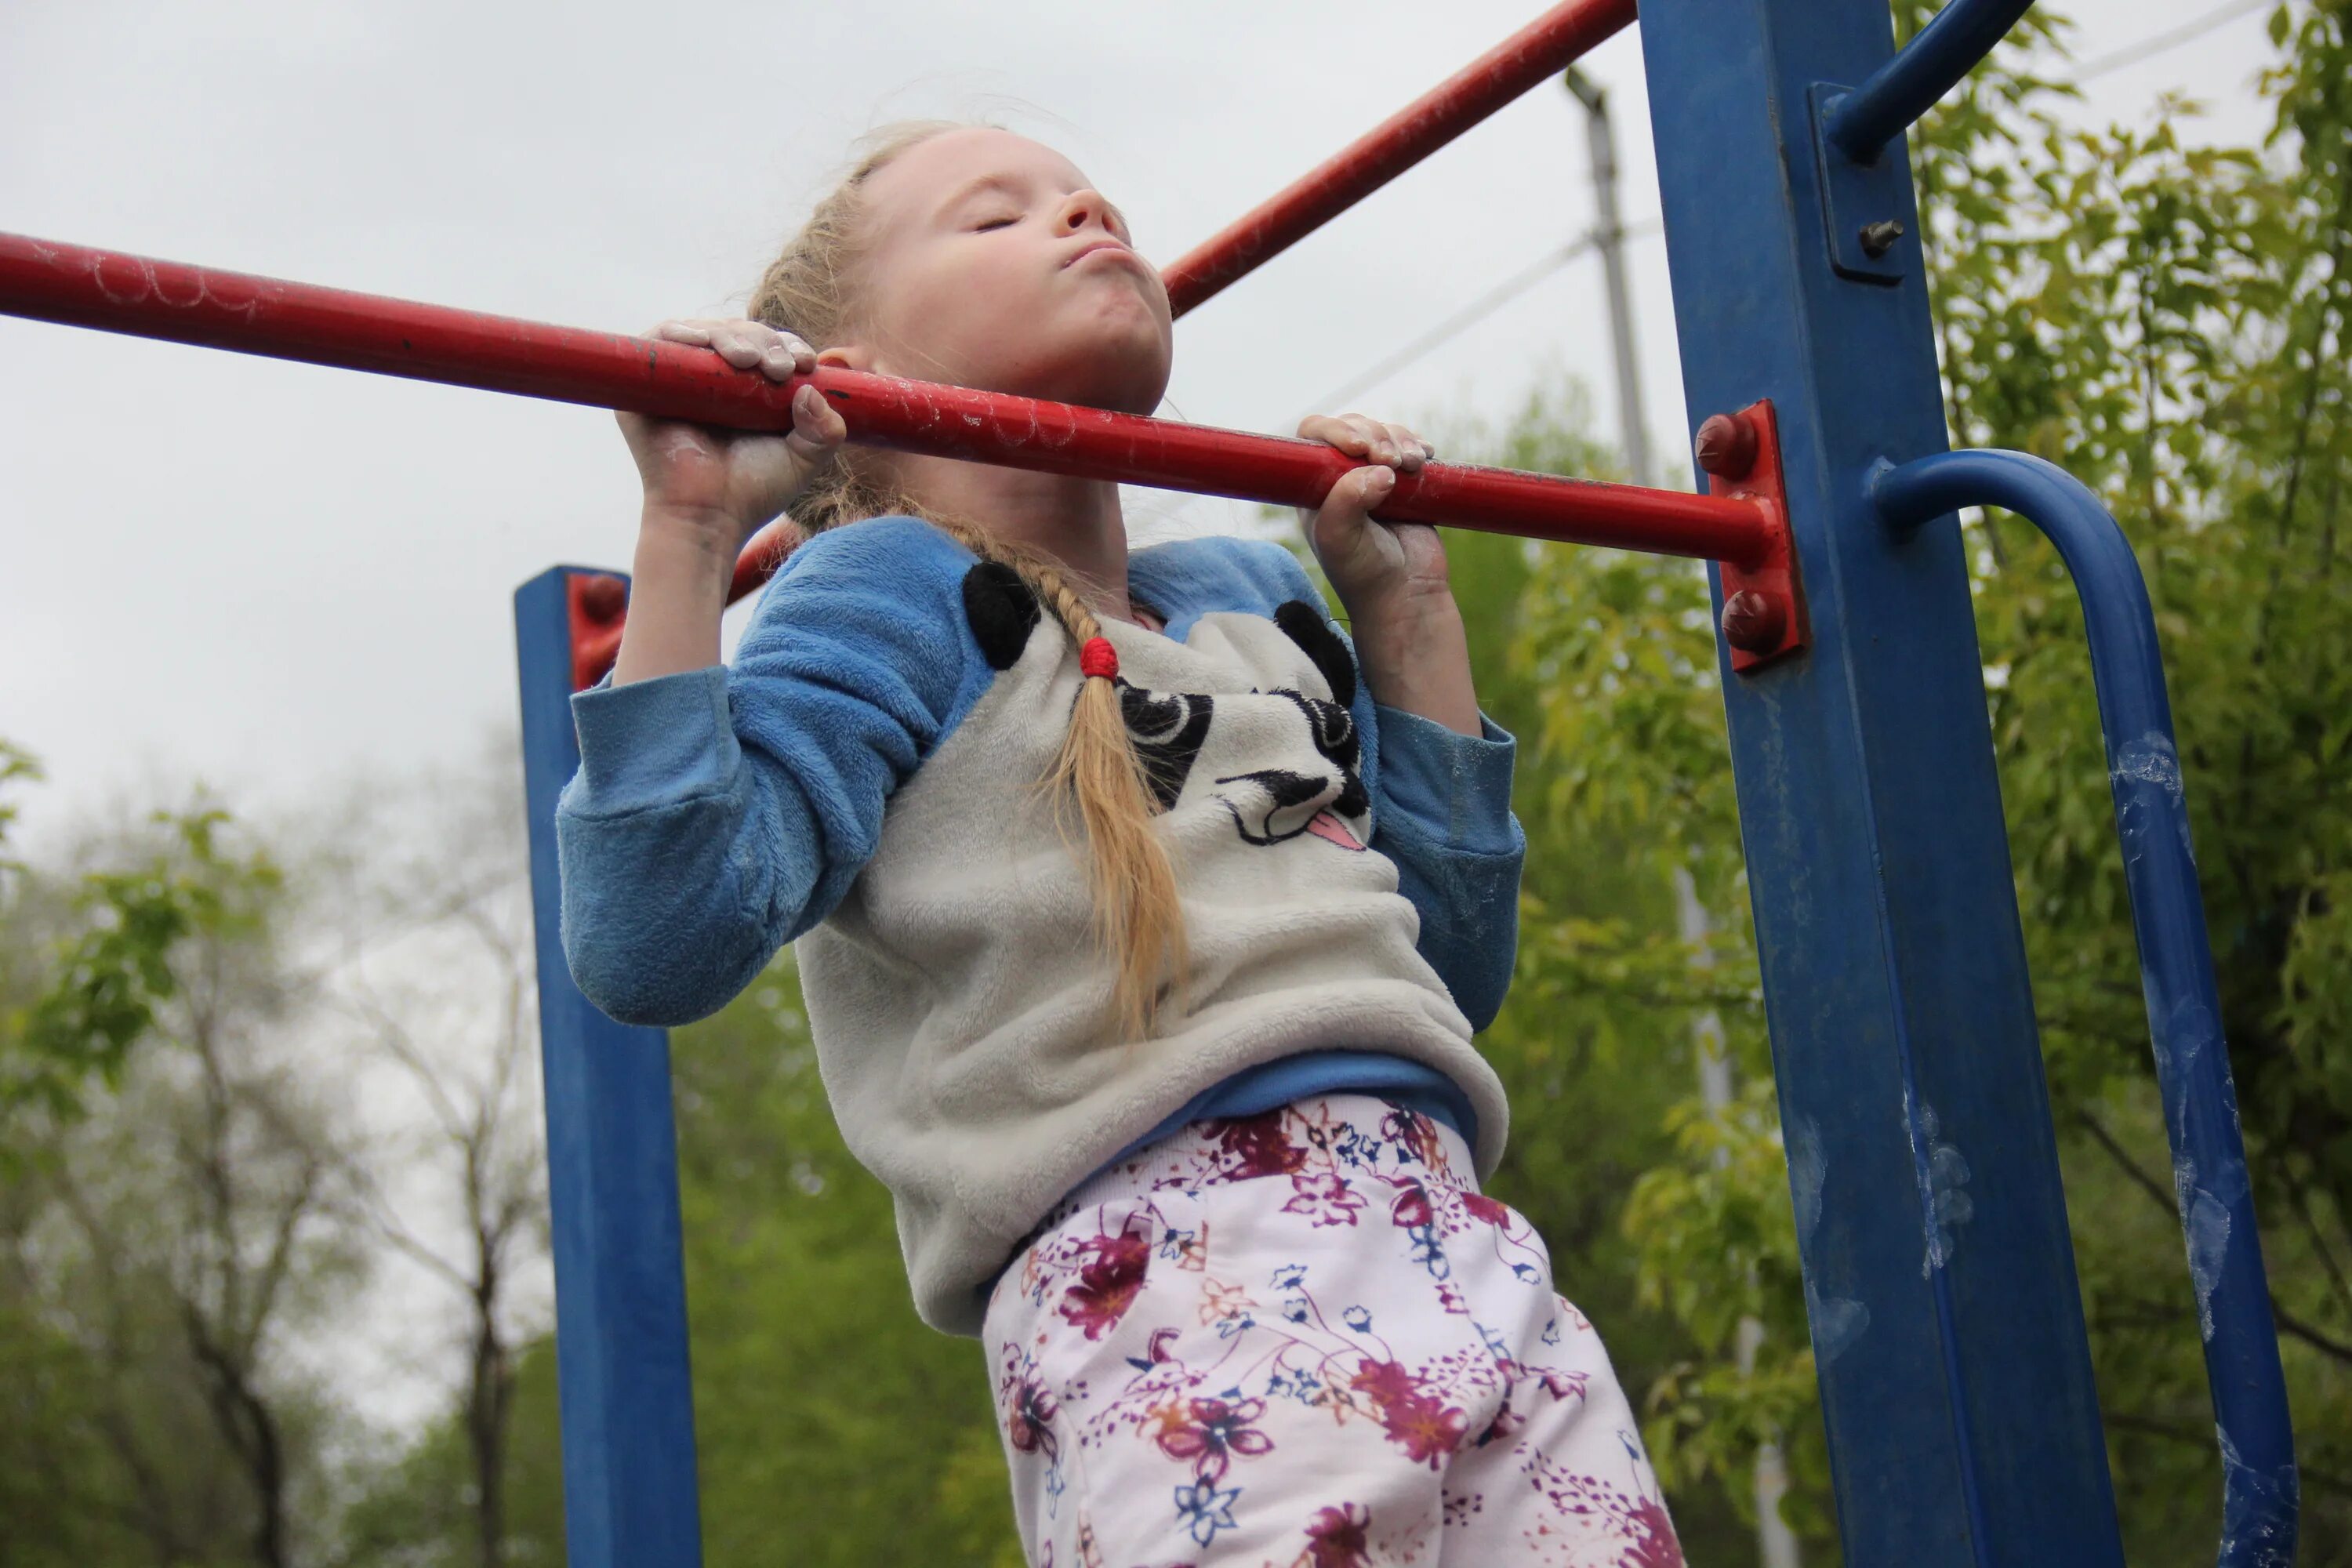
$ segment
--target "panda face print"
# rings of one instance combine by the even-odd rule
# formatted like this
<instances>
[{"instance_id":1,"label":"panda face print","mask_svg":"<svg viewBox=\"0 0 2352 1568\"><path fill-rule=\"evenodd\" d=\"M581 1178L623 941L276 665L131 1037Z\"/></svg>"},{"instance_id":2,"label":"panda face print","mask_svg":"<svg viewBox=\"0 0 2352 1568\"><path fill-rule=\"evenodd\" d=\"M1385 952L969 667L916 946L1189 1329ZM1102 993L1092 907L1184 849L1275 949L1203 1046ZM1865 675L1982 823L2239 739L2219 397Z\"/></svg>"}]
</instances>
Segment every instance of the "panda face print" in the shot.
<instances>
[{"instance_id":1,"label":"panda face print","mask_svg":"<svg viewBox=\"0 0 2352 1568\"><path fill-rule=\"evenodd\" d=\"M1359 774L1360 742L1352 716L1340 705L1292 689L1219 695L1153 692L1120 682L1121 710L1161 811L1191 806L1204 795L1229 816L1243 842L1265 848L1309 835L1352 852L1364 850L1370 804Z\"/></svg>"},{"instance_id":2,"label":"panda face print","mask_svg":"<svg viewBox=\"0 0 2352 1568\"><path fill-rule=\"evenodd\" d=\"M1286 689L1267 695L1297 704L1320 763L1307 772L1278 766L1215 778L1219 797L1231 815L1244 843L1269 847L1308 833L1352 852L1367 847L1358 831L1369 811L1369 801L1356 770L1360 751L1352 717L1339 705Z\"/></svg>"},{"instance_id":3,"label":"panda face print","mask_svg":"<svg viewBox=\"0 0 2352 1568\"><path fill-rule=\"evenodd\" d=\"M1117 682L1122 715L1157 805L1163 813L1213 811L1230 823L1243 843L1268 848L1309 837L1352 853L1363 852L1370 830L1369 796L1360 780L1360 740L1348 704L1357 688L1352 657L1318 608L1296 600L1280 605L1271 619L1312 664L1338 701L1290 688L1210 693L1163 690ZM1040 608L1024 583L1009 569L989 563L973 568L963 587L974 637L993 668L1010 669L1034 634L1062 638L1059 626L1041 625Z\"/></svg>"}]
</instances>

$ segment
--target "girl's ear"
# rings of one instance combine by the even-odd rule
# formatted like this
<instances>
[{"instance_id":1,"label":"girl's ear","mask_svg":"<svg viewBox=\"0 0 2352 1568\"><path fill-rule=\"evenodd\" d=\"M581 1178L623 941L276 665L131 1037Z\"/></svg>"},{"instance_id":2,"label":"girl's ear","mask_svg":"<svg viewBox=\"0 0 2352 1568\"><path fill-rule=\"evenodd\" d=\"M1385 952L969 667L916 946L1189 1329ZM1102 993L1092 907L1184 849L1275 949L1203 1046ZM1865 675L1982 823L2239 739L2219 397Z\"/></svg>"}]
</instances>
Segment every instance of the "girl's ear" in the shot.
<instances>
[{"instance_id":1,"label":"girl's ear","mask_svg":"<svg viewBox=\"0 0 2352 1568\"><path fill-rule=\"evenodd\" d=\"M870 357L860 344L845 344L826 348L818 352L816 358L819 366L844 369L862 372L870 368Z\"/></svg>"}]
</instances>

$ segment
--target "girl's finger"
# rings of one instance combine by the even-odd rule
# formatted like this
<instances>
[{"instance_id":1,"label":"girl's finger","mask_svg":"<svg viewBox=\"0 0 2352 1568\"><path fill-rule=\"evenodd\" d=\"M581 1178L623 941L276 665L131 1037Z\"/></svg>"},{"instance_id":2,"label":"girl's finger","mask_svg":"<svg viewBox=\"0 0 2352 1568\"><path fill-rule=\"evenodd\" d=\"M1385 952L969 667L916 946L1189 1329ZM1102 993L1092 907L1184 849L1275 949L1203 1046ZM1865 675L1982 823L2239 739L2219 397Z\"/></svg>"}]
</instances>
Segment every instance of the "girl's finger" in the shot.
<instances>
[{"instance_id":1,"label":"girl's finger","mask_svg":"<svg viewBox=\"0 0 2352 1568\"><path fill-rule=\"evenodd\" d=\"M1344 418L1324 416L1310 416L1300 424L1299 434L1302 438L1320 440L1353 456L1365 456L1369 450L1369 438L1350 422L1356 416Z\"/></svg>"},{"instance_id":2,"label":"girl's finger","mask_svg":"<svg viewBox=\"0 0 2352 1568\"><path fill-rule=\"evenodd\" d=\"M759 363L762 373L772 380L781 382L789 380L802 369L798 359L789 342L781 340L770 343L761 354Z\"/></svg>"},{"instance_id":3,"label":"girl's finger","mask_svg":"<svg viewBox=\"0 0 2352 1568\"><path fill-rule=\"evenodd\" d=\"M683 321L665 321L658 325L650 335L662 340L694 346L708 346L710 337L709 330L701 323Z\"/></svg>"},{"instance_id":4,"label":"girl's finger","mask_svg":"<svg viewBox=\"0 0 2352 1568\"><path fill-rule=\"evenodd\" d=\"M838 411L830 405L814 386L803 386L793 399L793 427L792 437L803 443L811 449L801 454L805 457L822 456L840 445L846 436L846 424Z\"/></svg>"},{"instance_id":5,"label":"girl's finger","mask_svg":"<svg viewBox=\"0 0 2352 1568\"><path fill-rule=\"evenodd\" d=\"M1359 429L1365 441L1364 453L1375 462L1392 465L1398 460L1399 454L1389 439L1386 426L1380 422L1361 415L1350 415L1349 419Z\"/></svg>"},{"instance_id":6,"label":"girl's finger","mask_svg":"<svg viewBox=\"0 0 2352 1568\"><path fill-rule=\"evenodd\" d=\"M1416 434L1402 425L1391 424L1385 426L1391 443L1399 453L1398 467L1410 473L1420 468L1426 458L1425 445Z\"/></svg>"},{"instance_id":7,"label":"girl's finger","mask_svg":"<svg viewBox=\"0 0 2352 1568\"><path fill-rule=\"evenodd\" d=\"M731 325L713 331L709 346L718 353L734 368L747 370L754 368L761 363L766 345L754 340L737 327Z\"/></svg>"},{"instance_id":8,"label":"girl's finger","mask_svg":"<svg viewBox=\"0 0 2352 1568\"><path fill-rule=\"evenodd\" d=\"M1334 485L1320 509L1320 521L1336 524L1343 534L1353 534L1367 524L1371 510L1385 500L1394 488L1395 472L1384 465L1373 464L1351 470Z\"/></svg>"}]
</instances>

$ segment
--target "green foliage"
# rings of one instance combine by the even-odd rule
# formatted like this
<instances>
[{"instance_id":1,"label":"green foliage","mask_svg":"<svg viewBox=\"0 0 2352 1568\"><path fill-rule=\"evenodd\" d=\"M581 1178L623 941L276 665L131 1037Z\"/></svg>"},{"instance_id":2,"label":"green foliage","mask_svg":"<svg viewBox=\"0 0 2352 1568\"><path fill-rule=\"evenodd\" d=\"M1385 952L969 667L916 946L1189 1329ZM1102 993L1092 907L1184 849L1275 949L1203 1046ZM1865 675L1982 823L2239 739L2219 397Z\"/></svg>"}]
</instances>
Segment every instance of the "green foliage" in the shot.
<instances>
[{"instance_id":1,"label":"green foliage","mask_svg":"<svg viewBox=\"0 0 2352 1568\"><path fill-rule=\"evenodd\" d=\"M203 804L90 840L87 869L68 878L14 869L0 931L0 1563L289 1562L313 1554L333 1533L330 1453L346 1430L318 1372L287 1354L298 1333L330 1314L364 1269L347 1231L325 1213L332 1132L299 1084L264 1058L285 989L283 879L272 857Z\"/></svg>"},{"instance_id":2,"label":"green foliage","mask_svg":"<svg viewBox=\"0 0 2352 1568\"><path fill-rule=\"evenodd\" d=\"M359 1495L342 1515L339 1557L346 1568L480 1568L473 1506L472 1462L457 1415L453 1409L393 1456L366 1455L360 1465ZM520 1568L563 1568L564 1549L561 1448L555 1348L552 1339L541 1338L519 1356L507 1451L506 1500L508 1529L499 1561Z\"/></svg>"},{"instance_id":3,"label":"green foliage","mask_svg":"<svg viewBox=\"0 0 2352 1568\"><path fill-rule=\"evenodd\" d=\"M42 775L37 759L29 752L4 739L0 739L0 791L5 791L20 781L37 781ZM20 811L13 799L0 798L0 848L5 848L11 829ZM0 872L21 873L23 868L14 860L0 859Z\"/></svg>"},{"instance_id":4,"label":"green foliage","mask_svg":"<svg viewBox=\"0 0 2352 1568\"><path fill-rule=\"evenodd\" d=\"M1715 1111L1694 1100L1677 1105L1665 1119L1678 1159L1647 1172L1636 1182L1624 1209L1624 1227L1643 1242L1636 1270L1641 1302L1665 1310L1694 1339L1696 1355L1666 1370L1649 1391L1657 1415L1644 1433L1666 1484L1694 1485L1710 1478L1731 1485L1734 1500L1747 1504L1753 1495L1735 1483L1748 1472L1759 1447L1813 1430L1814 1366L1807 1338L1795 1226L1787 1194L1787 1166L1769 1078L1752 1079L1733 1105ZM1826 1476L1826 1451L1815 1441L1799 1448L1801 1486L1784 1510L1793 1527L1819 1535L1829 1528L1818 1499Z\"/></svg>"},{"instance_id":5,"label":"green foliage","mask_svg":"<svg viewBox=\"0 0 2352 1568\"><path fill-rule=\"evenodd\" d=\"M2062 21L2040 13L1913 136L1956 439L2036 451L2099 489L2141 552L2164 638L2242 1100L2306 1470L2306 1562L2347 1561L2352 1307L2341 1258L2352 1247L2345 1024L2352 1023L2352 808L2339 784L2352 740L2352 605L2338 526L2352 457L2347 194L2352 194L2352 57L2341 1L2275 14L2277 129L2263 150L2200 147L2188 132L2194 106L2167 100L2147 128L2073 131L2059 117ZM1651 1382L1650 1442L1673 1483L1737 1485L1763 1439L1781 1434L1799 1485L1783 1513L1810 1534L1827 1528L1785 1172L1771 1110L1703 596L1672 564L1560 552L1540 565L1518 619L1518 658L1547 694L1530 759L1550 781L1530 835L1595 846L1615 896L1588 883L1566 908L1531 879L1517 1008L1580 1009L1616 1047L1674 1062L1696 1008L1719 1013L1746 1094L1722 1113L1688 1101L1669 1112L1676 1150L1637 1178L1623 1210L1643 1300L1686 1334L1693 1351ZM2005 517L1969 523L1987 684L2096 1362L2132 1562L2185 1563L2211 1551L2219 1482L2078 608L2060 563L2033 531ZM1716 930L1700 954L1675 940L1664 885L1679 867L1701 891ZM1896 5L1906 37L1937 7Z\"/></svg>"},{"instance_id":6,"label":"green foliage","mask_svg":"<svg viewBox=\"0 0 2352 1568\"><path fill-rule=\"evenodd\" d=\"M240 858L225 853L220 841L226 813L201 805L151 818L170 838L138 866L89 871L68 897L69 925L56 936L45 984L31 1005L8 1017L0 1037L0 1130L28 1106L61 1121L84 1114L84 1097L92 1085L118 1089L131 1048L153 1030L157 1007L179 992L171 954L191 937L233 942L259 933L268 906L282 888L282 875L263 849ZM25 753L0 750L0 784L37 773Z\"/></svg>"},{"instance_id":7,"label":"green foliage","mask_svg":"<svg viewBox=\"0 0 2352 1568\"><path fill-rule=\"evenodd\" d=\"M104 1520L110 1466L101 1434L89 1415L100 1406L99 1381L89 1360L69 1336L41 1314L0 1294L0 1516L9 1526L0 1537L0 1568L73 1568L100 1561L124 1542Z\"/></svg>"},{"instance_id":8,"label":"green foliage","mask_svg":"<svg viewBox=\"0 0 2352 1568\"><path fill-rule=\"evenodd\" d=\"M1947 115L1928 130L1940 193L1999 185L2000 201L1943 201L1929 247L1953 423L1959 442L2032 449L2099 489L2138 550L2162 636L2233 1062L2305 1469L2305 1562L2352 1562L2352 1304L2339 1260L2352 1245L2352 1082L2341 1043L2352 1002L2346 894L2352 889L2352 811L2340 784L2352 748L2352 567L2337 529L2352 459L2347 321L2352 314L2352 58L2345 5L2332 3L2277 9L2270 26L2284 54L2264 82L2278 119L2263 150L2197 146L2192 103L2166 100L2144 129L2065 130L2025 73L2009 73L2000 123ZM1999 515L1971 523L1979 626L2087 1310L2133 1561L2188 1562L2214 1537L2219 1479L2184 1268L2078 608L2060 562L2031 528Z\"/></svg>"}]
</instances>

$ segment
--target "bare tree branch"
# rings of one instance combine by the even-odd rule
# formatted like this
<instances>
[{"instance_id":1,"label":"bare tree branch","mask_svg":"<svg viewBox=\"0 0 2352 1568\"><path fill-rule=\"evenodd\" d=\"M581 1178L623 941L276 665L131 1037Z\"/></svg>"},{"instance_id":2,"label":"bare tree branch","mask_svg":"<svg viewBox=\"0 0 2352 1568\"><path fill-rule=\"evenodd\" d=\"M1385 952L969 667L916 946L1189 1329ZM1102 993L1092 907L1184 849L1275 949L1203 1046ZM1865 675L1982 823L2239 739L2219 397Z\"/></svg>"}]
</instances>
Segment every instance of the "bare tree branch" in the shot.
<instances>
[{"instance_id":1,"label":"bare tree branch","mask_svg":"<svg viewBox=\"0 0 2352 1568\"><path fill-rule=\"evenodd\" d=\"M2085 1109L2077 1111L2075 1120L2130 1179L2170 1216L2178 1217L2178 1201L2136 1163L2092 1112ZM2273 1295L2269 1303L2275 1326L2333 1358L2352 1365L2352 1343L2335 1338L2288 1312Z\"/></svg>"}]
</instances>

